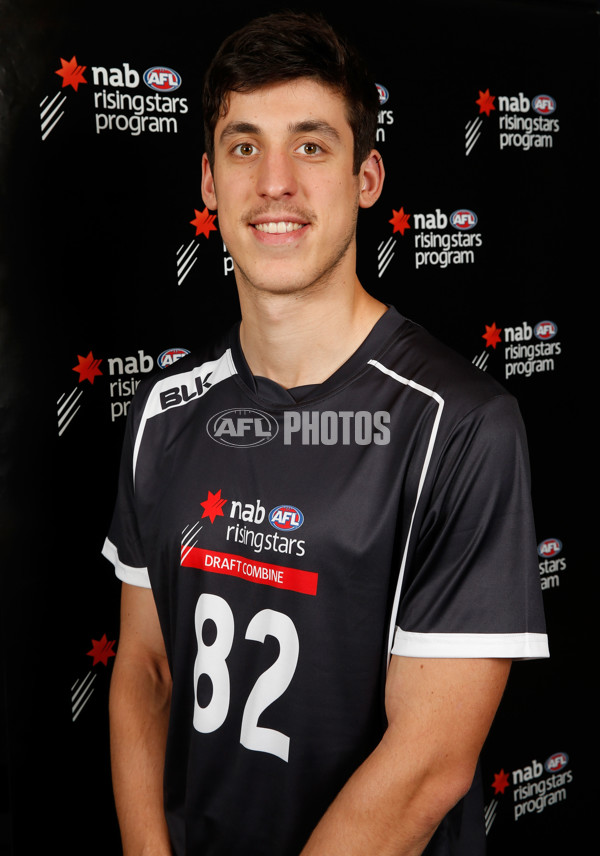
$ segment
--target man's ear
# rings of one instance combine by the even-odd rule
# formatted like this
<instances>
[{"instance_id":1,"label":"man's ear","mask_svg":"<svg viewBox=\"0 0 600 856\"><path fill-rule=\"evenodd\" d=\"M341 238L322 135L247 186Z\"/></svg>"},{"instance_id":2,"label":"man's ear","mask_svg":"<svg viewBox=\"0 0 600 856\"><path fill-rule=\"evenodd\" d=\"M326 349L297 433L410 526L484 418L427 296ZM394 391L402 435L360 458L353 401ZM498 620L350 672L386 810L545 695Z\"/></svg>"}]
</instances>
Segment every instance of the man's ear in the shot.
<instances>
[{"instance_id":1,"label":"man's ear","mask_svg":"<svg viewBox=\"0 0 600 856\"><path fill-rule=\"evenodd\" d=\"M372 150L369 156L362 164L359 175L359 185L360 189L359 200L359 206L363 208L369 208L377 201L382 191L385 174L382 158L377 150Z\"/></svg>"},{"instance_id":2,"label":"man's ear","mask_svg":"<svg viewBox=\"0 0 600 856\"><path fill-rule=\"evenodd\" d=\"M202 160L202 181L201 185L202 189L202 196L204 203L208 209L217 210L217 200L212 172L206 152L205 154L204 152Z\"/></svg>"}]
</instances>

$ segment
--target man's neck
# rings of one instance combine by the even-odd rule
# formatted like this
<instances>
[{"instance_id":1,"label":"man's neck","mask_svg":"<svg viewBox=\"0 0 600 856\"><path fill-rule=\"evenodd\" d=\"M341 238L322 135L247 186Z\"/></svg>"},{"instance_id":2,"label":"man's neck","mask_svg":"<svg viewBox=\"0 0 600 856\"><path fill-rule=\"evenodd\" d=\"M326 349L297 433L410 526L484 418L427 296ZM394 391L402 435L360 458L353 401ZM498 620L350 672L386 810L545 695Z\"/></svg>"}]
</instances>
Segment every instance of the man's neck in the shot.
<instances>
[{"instance_id":1,"label":"man's neck","mask_svg":"<svg viewBox=\"0 0 600 856\"><path fill-rule=\"evenodd\" d=\"M321 383L333 374L357 349L386 310L386 306L368 294L355 276L353 282L341 288L331 287L299 294L259 294L251 298L240 289L240 300L242 311L240 338L243 352L253 375L269 378L287 389L304 385Z\"/></svg>"}]
</instances>

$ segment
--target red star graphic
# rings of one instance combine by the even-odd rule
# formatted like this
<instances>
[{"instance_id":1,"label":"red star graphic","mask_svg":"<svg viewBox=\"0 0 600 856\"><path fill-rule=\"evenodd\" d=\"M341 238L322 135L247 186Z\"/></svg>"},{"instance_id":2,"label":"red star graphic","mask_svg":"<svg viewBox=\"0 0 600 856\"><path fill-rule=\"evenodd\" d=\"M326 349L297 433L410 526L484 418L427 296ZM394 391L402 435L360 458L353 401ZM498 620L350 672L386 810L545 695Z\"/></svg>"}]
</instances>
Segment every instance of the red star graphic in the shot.
<instances>
[{"instance_id":1,"label":"red star graphic","mask_svg":"<svg viewBox=\"0 0 600 856\"><path fill-rule=\"evenodd\" d=\"M79 364L72 369L80 374L79 383L85 380L87 380L93 385L95 377L103 373L99 370L99 366L102 361L101 359L94 359L92 352L90 351L86 358L78 355Z\"/></svg>"},{"instance_id":2,"label":"red star graphic","mask_svg":"<svg viewBox=\"0 0 600 856\"><path fill-rule=\"evenodd\" d=\"M108 662L108 659L117 655L112 649L116 640L108 641L105 633L100 640L96 640L92 639L92 649L86 653L87 655L93 657L93 666L100 662L107 666Z\"/></svg>"},{"instance_id":3,"label":"red star graphic","mask_svg":"<svg viewBox=\"0 0 600 856\"><path fill-rule=\"evenodd\" d=\"M477 99L475 103L479 105L480 108L479 113L485 113L489 118L490 111L496 109L494 105L495 96L491 95L488 88L485 92L479 91L479 99Z\"/></svg>"},{"instance_id":4,"label":"red star graphic","mask_svg":"<svg viewBox=\"0 0 600 856\"><path fill-rule=\"evenodd\" d=\"M501 772L494 775L494 780L492 784L495 794L501 793L503 794L505 790L509 785L509 778L507 772L506 774L502 768Z\"/></svg>"},{"instance_id":5,"label":"red star graphic","mask_svg":"<svg viewBox=\"0 0 600 856\"><path fill-rule=\"evenodd\" d=\"M55 71L55 73L60 76L63 77L62 88L71 85L76 92L80 83L88 83L83 76L83 72L86 70L86 66L79 66L74 55L71 60L68 62L61 57L61 62L62 68Z\"/></svg>"},{"instance_id":6,"label":"red star graphic","mask_svg":"<svg viewBox=\"0 0 600 856\"><path fill-rule=\"evenodd\" d=\"M217 231L217 228L214 224L214 220L216 219L216 215L210 214L206 206L202 212L195 209L195 219L189 222L196 227L196 236L203 234L208 239L210 231Z\"/></svg>"},{"instance_id":7,"label":"red star graphic","mask_svg":"<svg viewBox=\"0 0 600 856\"><path fill-rule=\"evenodd\" d=\"M399 231L403 237L405 230L411 228L408 220L411 215L404 212L403 207L401 207L399 211L393 210L393 217L388 221L394 226L393 233Z\"/></svg>"},{"instance_id":8,"label":"red star graphic","mask_svg":"<svg viewBox=\"0 0 600 856\"><path fill-rule=\"evenodd\" d=\"M492 346L495 350L497 345L501 340L500 334L501 332L501 328L496 328L495 320L491 326L485 324L486 332L482 336L486 341L486 348Z\"/></svg>"},{"instance_id":9,"label":"red star graphic","mask_svg":"<svg viewBox=\"0 0 600 856\"><path fill-rule=\"evenodd\" d=\"M221 497L221 491L220 488L214 495L209 489L207 499L199 504L205 509L201 518L208 517L213 524L215 519L218 516L224 516L222 509L227 500L222 498Z\"/></svg>"}]
</instances>

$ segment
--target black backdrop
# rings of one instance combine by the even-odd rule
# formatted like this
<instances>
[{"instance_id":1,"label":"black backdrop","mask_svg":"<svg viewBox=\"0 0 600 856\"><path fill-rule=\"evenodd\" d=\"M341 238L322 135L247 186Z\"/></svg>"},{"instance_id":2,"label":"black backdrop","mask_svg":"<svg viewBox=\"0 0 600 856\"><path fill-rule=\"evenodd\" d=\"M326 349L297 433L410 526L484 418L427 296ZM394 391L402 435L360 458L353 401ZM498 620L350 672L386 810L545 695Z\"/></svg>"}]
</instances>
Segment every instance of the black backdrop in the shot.
<instances>
[{"instance_id":1,"label":"black backdrop","mask_svg":"<svg viewBox=\"0 0 600 856\"><path fill-rule=\"evenodd\" d=\"M2 613L3 695L1 753L2 846L14 856L37 853L51 843L64 854L120 853L108 768L107 691L118 638L118 584L100 551L111 512L126 409L137 379L235 320L238 309L230 261L200 197L201 121L199 86L204 67L223 36L249 18L277 8L268 3L193 6L183 0L110 3L1 0L1 160L0 373L2 508ZM586 840L582 828L591 820L593 785L592 651L595 599L593 397L588 371L592 361L598 184L598 2L412 1L345 14L325 2L319 8L364 48L381 89L379 144L388 171L383 197L359 223L359 275L370 291L416 320L505 384L520 402L529 434L542 585L550 634L551 661L517 664L483 756L489 853L557 853Z\"/></svg>"}]
</instances>

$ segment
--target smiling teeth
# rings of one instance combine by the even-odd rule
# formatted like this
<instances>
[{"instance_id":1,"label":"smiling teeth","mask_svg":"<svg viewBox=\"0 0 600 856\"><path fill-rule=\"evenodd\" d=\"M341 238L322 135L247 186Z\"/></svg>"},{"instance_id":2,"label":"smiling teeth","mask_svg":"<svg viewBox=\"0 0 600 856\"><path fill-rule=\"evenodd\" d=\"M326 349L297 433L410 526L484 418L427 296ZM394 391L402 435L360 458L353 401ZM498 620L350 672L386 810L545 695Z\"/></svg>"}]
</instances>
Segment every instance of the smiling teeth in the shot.
<instances>
[{"instance_id":1,"label":"smiling teeth","mask_svg":"<svg viewBox=\"0 0 600 856\"><path fill-rule=\"evenodd\" d=\"M294 222L279 221L277 222L259 223L255 224L255 228L260 231L272 234L281 234L298 230L302 228L303 224Z\"/></svg>"}]
</instances>

